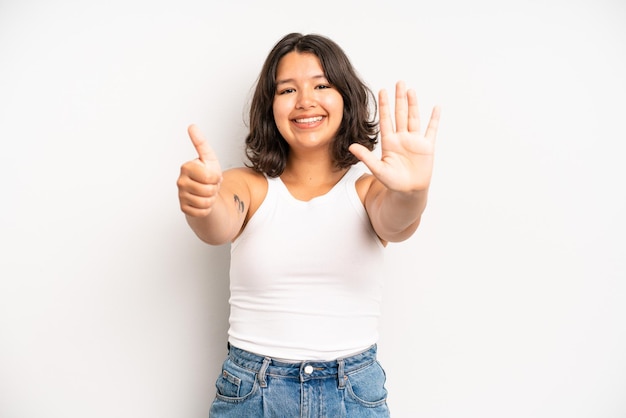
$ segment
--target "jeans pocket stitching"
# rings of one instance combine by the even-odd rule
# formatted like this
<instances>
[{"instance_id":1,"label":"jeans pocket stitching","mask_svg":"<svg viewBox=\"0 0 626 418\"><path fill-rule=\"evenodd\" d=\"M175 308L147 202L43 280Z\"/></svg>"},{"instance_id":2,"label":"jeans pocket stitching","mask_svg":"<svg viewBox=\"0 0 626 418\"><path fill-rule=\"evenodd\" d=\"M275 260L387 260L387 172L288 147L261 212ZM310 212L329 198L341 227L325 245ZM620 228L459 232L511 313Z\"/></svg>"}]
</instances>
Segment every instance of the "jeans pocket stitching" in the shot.
<instances>
[{"instance_id":1,"label":"jeans pocket stitching","mask_svg":"<svg viewBox=\"0 0 626 418\"><path fill-rule=\"evenodd\" d=\"M373 362L366 367L360 369L355 373L351 373L347 374L347 383L346 388L350 398L362 405L366 407L377 407L385 404L387 399L387 391L384 386L386 379L386 374L384 370L378 362ZM353 381L350 379L354 379L356 376L370 367L378 367L381 374L380 380L380 384L382 388L383 397L381 399L374 401L370 401L360 398L355 392L353 388Z\"/></svg>"}]
</instances>

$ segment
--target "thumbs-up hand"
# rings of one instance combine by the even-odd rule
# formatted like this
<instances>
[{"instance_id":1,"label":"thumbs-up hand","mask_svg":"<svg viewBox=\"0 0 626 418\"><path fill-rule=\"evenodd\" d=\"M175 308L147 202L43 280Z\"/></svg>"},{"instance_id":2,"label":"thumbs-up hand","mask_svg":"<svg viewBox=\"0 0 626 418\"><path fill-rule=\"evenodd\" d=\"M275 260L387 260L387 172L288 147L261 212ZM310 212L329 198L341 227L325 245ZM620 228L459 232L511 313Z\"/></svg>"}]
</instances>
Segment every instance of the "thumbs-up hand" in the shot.
<instances>
[{"instance_id":1,"label":"thumbs-up hand","mask_svg":"<svg viewBox=\"0 0 626 418\"><path fill-rule=\"evenodd\" d=\"M218 160L214 152L196 125L191 125L188 129L188 133L197 152L199 158L187 162L182 165L177 183L181 210L187 215L194 217L204 217L210 214L214 203L218 196L222 180L222 171Z\"/></svg>"}]
</instances>

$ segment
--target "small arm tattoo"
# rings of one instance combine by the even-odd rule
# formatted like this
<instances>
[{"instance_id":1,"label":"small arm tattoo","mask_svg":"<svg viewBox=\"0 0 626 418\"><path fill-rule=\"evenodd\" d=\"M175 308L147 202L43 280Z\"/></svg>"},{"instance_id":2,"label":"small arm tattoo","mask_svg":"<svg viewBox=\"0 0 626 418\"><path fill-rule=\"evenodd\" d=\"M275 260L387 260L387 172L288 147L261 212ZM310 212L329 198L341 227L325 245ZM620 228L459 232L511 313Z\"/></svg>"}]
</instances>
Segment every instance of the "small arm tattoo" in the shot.
<instances>
[{"instance_id":1,"label":"small arm tattoo","mask_svg":"<svg viewBox=\"0 0 626 418\"><path fill-rule=\"evenodd\" d=\"M244 213L245 209L245 207L244 202L240 199L238 195L235 194L234 197L234 201L237 206L238 206L238 210L242 213Z\"/></svg>"}]
</instances>

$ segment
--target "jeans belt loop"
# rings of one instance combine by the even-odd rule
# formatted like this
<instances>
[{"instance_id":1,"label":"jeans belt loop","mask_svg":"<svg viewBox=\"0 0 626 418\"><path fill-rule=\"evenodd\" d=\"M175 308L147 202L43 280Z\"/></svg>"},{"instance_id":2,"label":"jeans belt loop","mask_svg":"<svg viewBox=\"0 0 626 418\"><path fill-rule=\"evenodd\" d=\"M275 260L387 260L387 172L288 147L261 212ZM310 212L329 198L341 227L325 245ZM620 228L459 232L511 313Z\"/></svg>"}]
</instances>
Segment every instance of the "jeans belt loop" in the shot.
<instances>
[{"instance_id":1,"label":"jeans belt loop","mask_svg":"<svg viewBox=\"0 0 626 418\"><path fill-rule=\"evenodd\" d=\"M344 359L339 359L338 362L338 388L340 389L344 389L346 380L347 380L347 376L345 376L345 369L344 371L345 364Z\"/></svg>"},{"instance_id":2,"label":"jeans belt loop","mask_svg":"<svg viewBox=\"0 0 626 418\"><path fill-rule=\"evenodd\" d=\"M269 365L271 361L271 358L267 357L265 357L262 365L258 373L258 378L260 386L263 388L267 387L266 376L266 372Z\"/></svg>"}]
</instances>

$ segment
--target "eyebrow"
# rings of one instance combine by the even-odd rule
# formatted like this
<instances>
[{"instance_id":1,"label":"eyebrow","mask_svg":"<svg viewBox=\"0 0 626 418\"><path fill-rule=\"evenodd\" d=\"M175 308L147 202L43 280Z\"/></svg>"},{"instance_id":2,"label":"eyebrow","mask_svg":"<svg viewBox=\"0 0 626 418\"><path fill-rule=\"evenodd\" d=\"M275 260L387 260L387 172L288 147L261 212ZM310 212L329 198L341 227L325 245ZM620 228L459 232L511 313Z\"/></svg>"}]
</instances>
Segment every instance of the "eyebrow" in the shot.
<instances>
[{"instance_id":1,"label":"eyebrow","mask_svg":"<svg viewBox=\"0 0 626 418\"><path fill-rule=\"evenodd\" d=\"M282 84L286 84L295 82L295 80L291 78L287 79L277 80L276 83L277 86ZM326 76L323 74L319 74L321 75L316 75L310 78L313 79L322 79L326 80Z\"/></svg>"}]
</instances>

